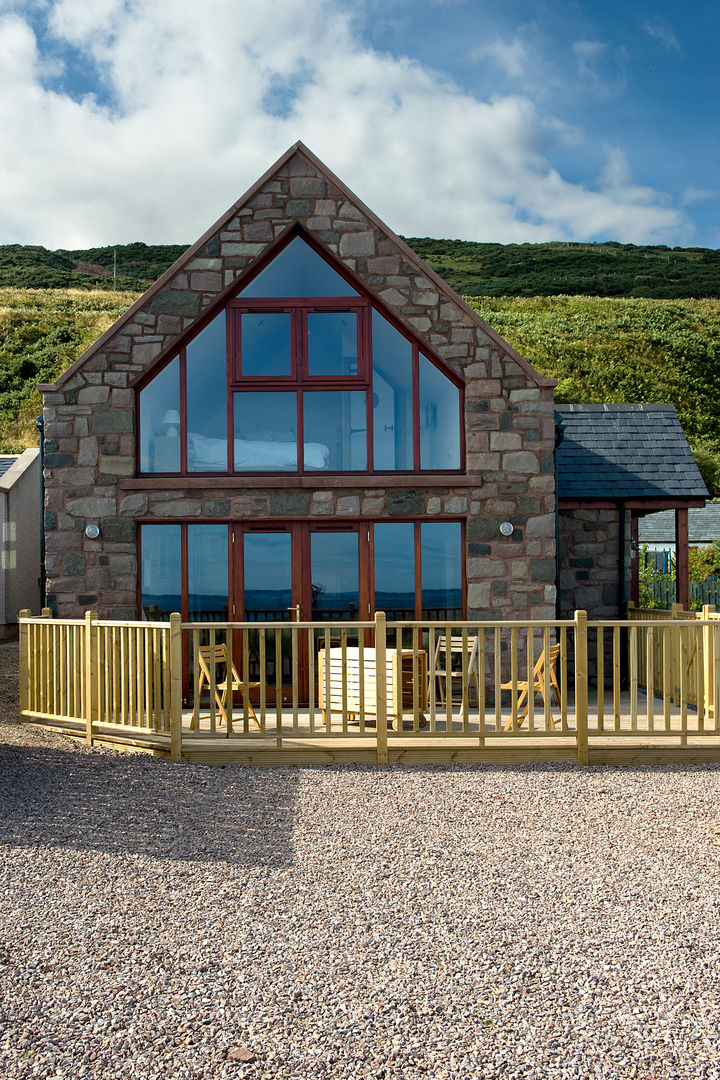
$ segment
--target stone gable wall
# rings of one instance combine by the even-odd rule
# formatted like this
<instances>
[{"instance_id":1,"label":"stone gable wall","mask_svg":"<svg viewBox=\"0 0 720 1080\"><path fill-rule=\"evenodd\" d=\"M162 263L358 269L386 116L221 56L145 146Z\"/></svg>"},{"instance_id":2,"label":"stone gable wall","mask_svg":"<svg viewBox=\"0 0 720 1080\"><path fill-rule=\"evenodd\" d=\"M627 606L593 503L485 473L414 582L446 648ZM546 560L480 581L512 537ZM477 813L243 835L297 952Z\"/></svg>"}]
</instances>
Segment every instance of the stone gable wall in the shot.
<instances>
[{"instance_id":1,"label":"stone gable wall","mask_svg":"<svg viewBox=\"0 0 720 1080\"><path fill-rule=\"evenodd\" d=\"M554 488L553 463L554 427L552 387L539 387L530 374L485 333L464 309L449 301L383 230L297 151L235 214L190 261L61 386L45 395L45 507L47 592L59 615L74 616L93 606L106 616L127 617L136 615L137 564L135 541L135 519L166 521L176 518L259 519L279 517L392 519L402 517L465 518L469 617L553 618L555 593ZM327 487L318 475L316 487L290 491L268 482L266 490L245 486L241 477L231 489L208 478L206 489L185 490L181 480L160 480L155 490L135 489L135 381L212 307L220 295L272 242L298 221L349 268L365 286L465 383L466 469L473 482L441 489L425 486L419 474L410 489L371 487L351 480L341 489ZM82 530L89 521L101 524L101 538L89 541ZM516 528L509 540L500 535L499 524L508 519Z\"/></svg>"}]
</instances>

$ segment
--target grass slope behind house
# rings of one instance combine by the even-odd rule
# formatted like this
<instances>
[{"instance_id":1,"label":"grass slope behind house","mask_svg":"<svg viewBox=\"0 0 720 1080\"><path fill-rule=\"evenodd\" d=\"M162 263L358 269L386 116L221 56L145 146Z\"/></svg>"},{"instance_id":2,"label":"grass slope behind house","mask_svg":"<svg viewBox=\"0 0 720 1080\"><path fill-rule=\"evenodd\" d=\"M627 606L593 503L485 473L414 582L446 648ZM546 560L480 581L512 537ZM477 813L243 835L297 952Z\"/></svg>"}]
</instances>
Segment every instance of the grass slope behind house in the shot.
<instances>
[{"instance_id":1,"label":"grass slope behind house","mask_svg":"<svg viewBox=\"0 0 720 1080\"><path fill-rule=\"evenodd\" d=\"M644 246L611 242L601 243L550 242L535 244L514 244L484 243L424 237L406 240L459 294L475 296L539 296L546 295L637 296L659 298L720 297L720 250L699 248L671 248L662 245ZM43 288L79 287L113 289L113 271L117 273L117 288L143 290L182 254L185 246L133 244L82 249L50 251L42 246L0 245L0 286Z\"/></svg>"},{"instance_id":2,"label":"grass slope behind house","mask_svg":"<svg viewBox=\"0 0 720 1080\"><path fill-rule=\"evenodd\" d=\"M720 300L666 300L558 296L521 298L469 297L477 312L544 374L558 378L558 402L673 402L711 490L720 497ZM38 444L34 421L42 409L37 383L52 381L136 299L137 292L118 293L84 290L33 290L0 288L0 451L7 452Z\"/></svg>"}]
</instances>

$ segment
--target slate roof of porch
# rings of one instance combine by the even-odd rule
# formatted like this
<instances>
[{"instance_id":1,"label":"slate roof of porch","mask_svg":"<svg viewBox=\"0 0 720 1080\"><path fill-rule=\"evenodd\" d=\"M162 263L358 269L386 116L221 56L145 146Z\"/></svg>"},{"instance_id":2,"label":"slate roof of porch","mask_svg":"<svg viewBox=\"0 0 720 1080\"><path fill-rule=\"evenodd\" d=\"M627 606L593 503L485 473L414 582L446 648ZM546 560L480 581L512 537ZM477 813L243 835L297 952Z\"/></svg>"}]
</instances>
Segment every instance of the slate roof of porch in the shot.
<instances>
[{"instance_id":1,"label":"slate roof of porch","mask_svg":"<svg viewBox=\"0 0 720 1080\"><path fill-rule=\"evenodd\" d=\"M558 475L558 495L560 499L696 498L709 496L673 406L669 404L569 404L555 407L556 424L563 430L563 439L556 451Z\"/></svg>"}]
</instances>

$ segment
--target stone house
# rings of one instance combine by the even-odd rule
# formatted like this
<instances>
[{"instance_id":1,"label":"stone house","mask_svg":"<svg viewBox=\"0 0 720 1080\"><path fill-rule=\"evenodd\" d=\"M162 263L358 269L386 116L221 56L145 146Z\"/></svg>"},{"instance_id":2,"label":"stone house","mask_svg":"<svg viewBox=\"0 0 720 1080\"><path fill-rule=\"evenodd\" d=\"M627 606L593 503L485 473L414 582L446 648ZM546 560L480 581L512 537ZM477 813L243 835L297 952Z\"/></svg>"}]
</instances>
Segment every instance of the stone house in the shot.
<instances>
[{"instance_id":1,"label":"stone house","mask_svg":"<svg viewBox=\"0 0 720 1080\"><path fill-rule=\"evenodd\" d=\"M557 582L554 381L542 376L470 308L301 143L296 144L80 358L44 391L47 602L61 615L74 616L93 606L104 616L123 618L181 610L185 618L365 618L377 609L402 618L552 619L556 615Z\"/></svg>"}]
</instances>

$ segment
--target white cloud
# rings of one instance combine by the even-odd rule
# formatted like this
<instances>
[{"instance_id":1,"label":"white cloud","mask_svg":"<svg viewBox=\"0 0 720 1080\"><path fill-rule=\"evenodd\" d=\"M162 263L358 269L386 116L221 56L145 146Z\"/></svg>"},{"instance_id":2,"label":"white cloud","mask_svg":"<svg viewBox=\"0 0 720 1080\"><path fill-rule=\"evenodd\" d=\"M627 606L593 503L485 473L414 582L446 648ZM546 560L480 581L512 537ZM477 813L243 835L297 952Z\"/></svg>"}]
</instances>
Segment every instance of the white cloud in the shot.
<instances>
[{"instance_id":1,"label":"white cloud","mask_svg":"<svg viewBox=\"0 0 720 1080\"><path fill-rule=\"evenodd\" d=\"M518 38L509 41L497 38L494 42L474 47L471 54L472 59L488 58L493 62L503 71L512 78L524 78L531 64L531 58L527 45Z\"/></svg>"},{"instance_id":2,"label":"white cloud","mask_svg":"<svg viewBox=\"0 0 720 1080\"><path fill-rule=\"evenodd\" d=\"M700 202L720 199L720 190L703 189L690 185L683 190L681 202L683 206L688 206Z\"/></svg>"},{"instance_id":3,"label":"white cloud","mask_svg":"<svg viewBox=\"0 0 720 1080\"><path fill-rule=\"evenodd\" d=\"M506 242L603 236L638 242L671 239L687 222L680 212L665 205L655 191L633 185L617 154L612 155L604 176L592 187L566 181L552 165L553 152L579 135L520 95L481 101L461 91L451 80L408 59L375 51L358 38L349 11L333 0L276 0L269 19L266 6L251 0L173 0L54 0L49 22L58 42L80 52L89 70L101 72L103 92L74 100L68 93L48 88L44 62L29 24L17 12L0 16L0 240L70 247L143 239L148 242L191 242L299 137L395 229L408 235L431 235Z\"/></svg>"},{"instance_id":4,"label":"white cloud","mask_svg":"<svg viewBox=\"0 0 720 1080\"><path fill-rule=\"evenodd\" d=\"M643 28L649 36L659 41L662 46L668 51L676 51L679 55L682 51L679 41L674 31L668 24L657 19L651 23L646 23Z\"/></svg>"}]
</instances>

